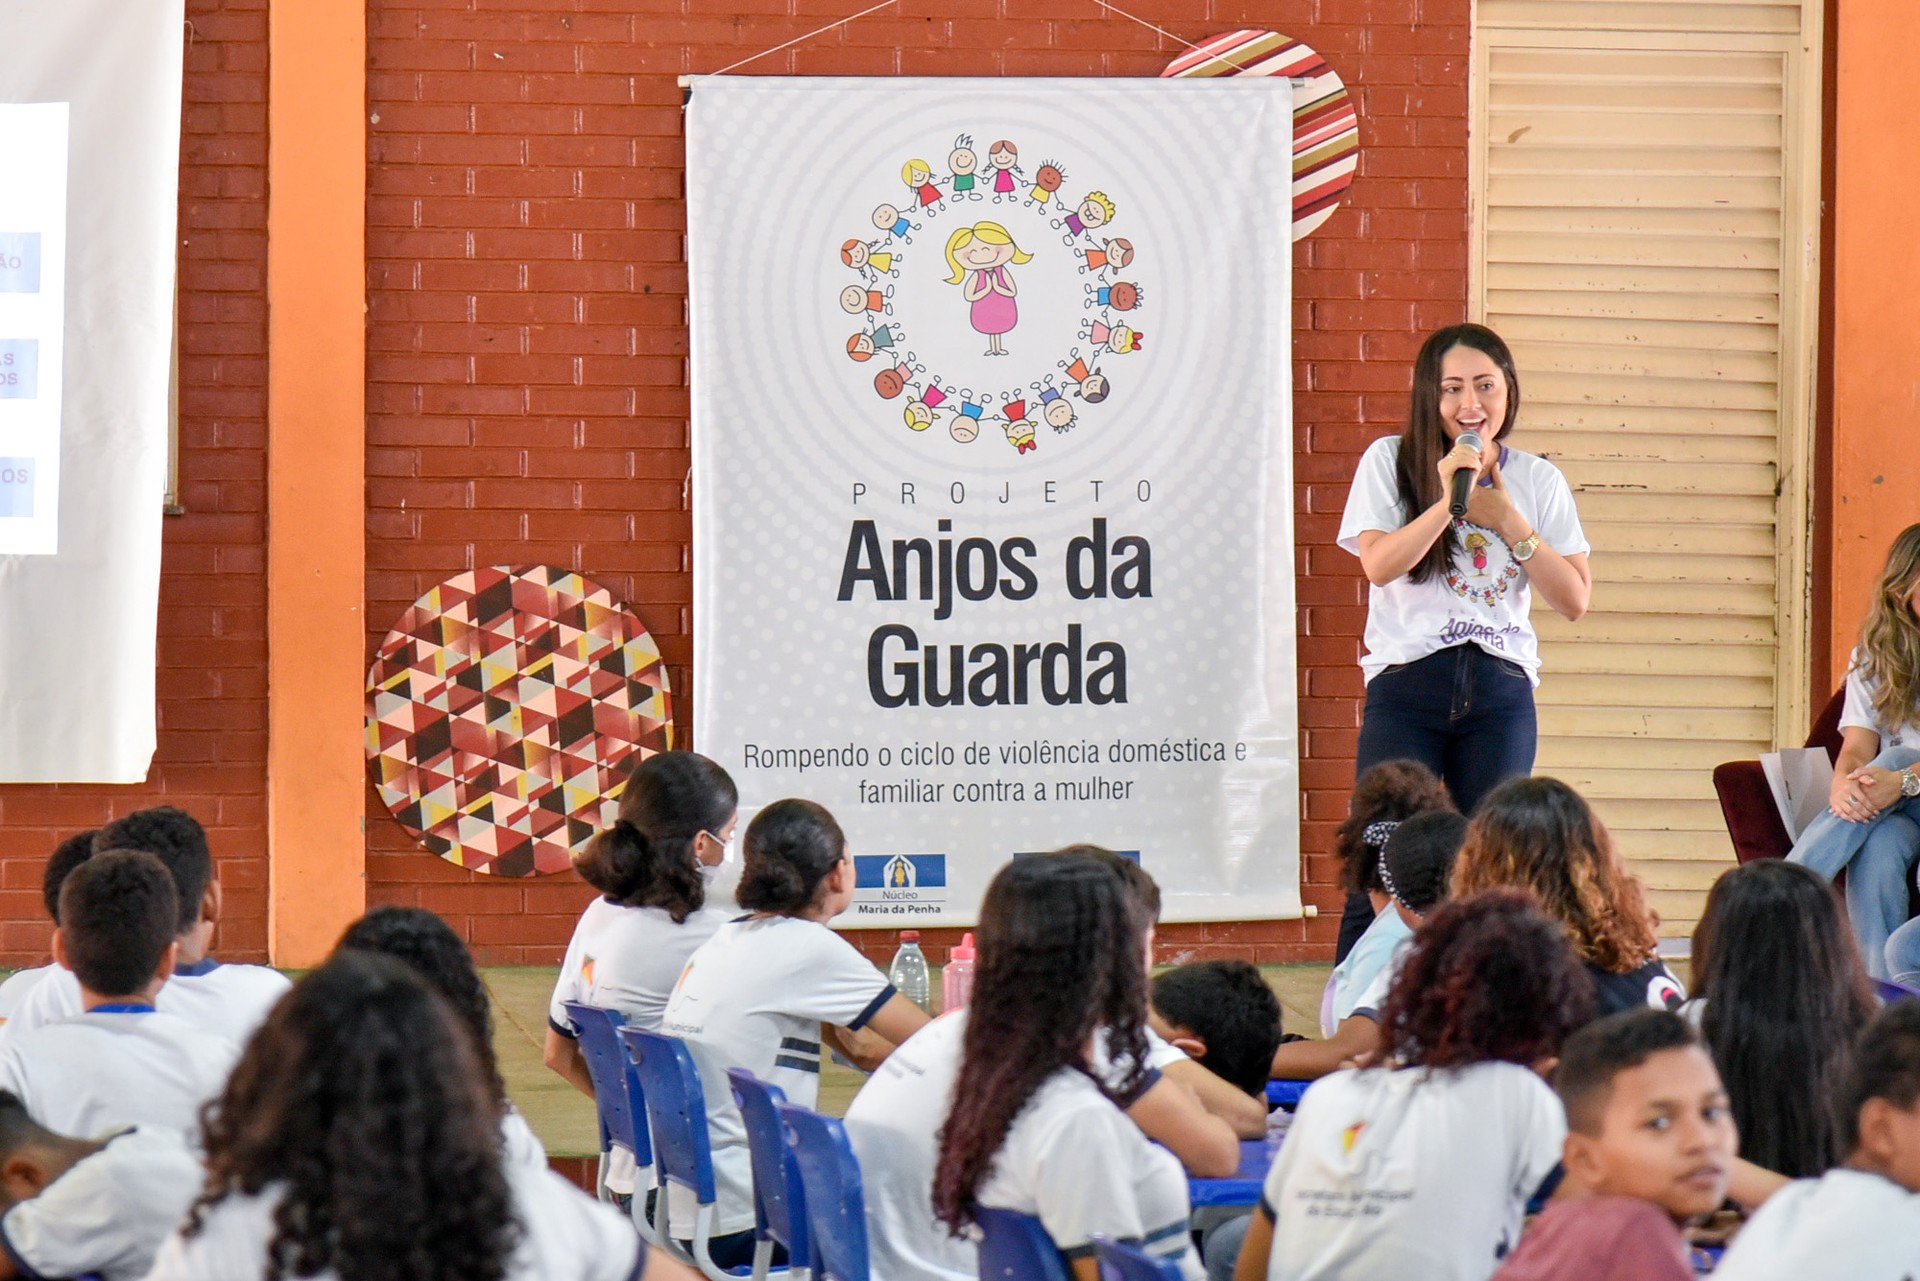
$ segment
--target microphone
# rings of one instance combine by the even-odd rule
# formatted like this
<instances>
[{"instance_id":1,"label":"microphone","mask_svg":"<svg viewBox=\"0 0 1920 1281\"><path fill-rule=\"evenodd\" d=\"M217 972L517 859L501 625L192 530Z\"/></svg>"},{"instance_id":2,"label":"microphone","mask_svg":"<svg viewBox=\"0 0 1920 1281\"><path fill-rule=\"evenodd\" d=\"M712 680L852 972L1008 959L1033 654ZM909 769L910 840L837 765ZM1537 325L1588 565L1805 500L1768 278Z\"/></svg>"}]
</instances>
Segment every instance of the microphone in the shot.
<instances>
[{"instance_id":1,"label":"microphone","mask_svg":"<svg viewBox=\"0 0 1920 1281\"><path fill-rule=\"evenodd\" d=\"M1471 489L1478 476L1478 469L1463 467L1453 473L1451 479L1449 509L1450 515L1457 518L1463 516L1467 510ZM1481 437L1476 433L1469 431L1461 434L1455 441L1455 447L1465 445L1474 449L1477 455L1484 447Z\"/></svg>"}]
</instances>

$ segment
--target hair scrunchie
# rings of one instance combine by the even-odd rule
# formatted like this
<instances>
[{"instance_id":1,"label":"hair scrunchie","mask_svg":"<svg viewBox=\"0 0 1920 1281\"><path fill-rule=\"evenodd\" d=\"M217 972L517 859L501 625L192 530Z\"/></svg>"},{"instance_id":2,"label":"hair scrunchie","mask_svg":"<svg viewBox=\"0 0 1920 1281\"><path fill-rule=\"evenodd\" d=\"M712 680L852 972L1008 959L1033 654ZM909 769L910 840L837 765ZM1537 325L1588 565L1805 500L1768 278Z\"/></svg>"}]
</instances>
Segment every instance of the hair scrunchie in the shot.
<instances>
[{"instance_id":1,"label":"hair scrunchie","mask_svg":"<svg viewBox=\"0 0 1920 1281\"><path fill-rule=\"evenodd\" d=\"M1393 832L1400 824L1400 820L1380 820L1367 825L1362 831L1362 842L1367 846L1381 851Z\"/></svg>"}]
</instances>

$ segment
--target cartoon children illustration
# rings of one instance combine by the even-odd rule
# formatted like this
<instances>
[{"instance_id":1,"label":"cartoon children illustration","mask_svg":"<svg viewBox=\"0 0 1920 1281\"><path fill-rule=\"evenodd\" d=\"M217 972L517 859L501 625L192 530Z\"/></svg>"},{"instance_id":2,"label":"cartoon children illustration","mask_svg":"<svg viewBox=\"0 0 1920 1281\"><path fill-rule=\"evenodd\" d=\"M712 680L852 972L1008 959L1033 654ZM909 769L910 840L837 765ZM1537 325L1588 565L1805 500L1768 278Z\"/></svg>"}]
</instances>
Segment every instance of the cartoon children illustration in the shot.
<instances>
[{"instance_id":1,"label":"cartoon children illustration","mask_svg":"<svg viewBox=\"0 0 1920 1281\"><path fill-rule=\"evenodd\" d=\"M1002 411L1006 420L1003 427L1010 443L1022 454L1036 450L1035 426L1028 416L1026 402L1022 399L1016 399L1004 405Z\"/></svg>"},{"instance_id":2,"label":"cartoon children illustration","mask_svg":"<svg viewBox=\"0 0 1920 1281\"><path fill-rule=\"evenodd\" d=\"M1009 140L997 140L991 146L987 157L992 172L991 186L994 193L993 199L996 204L1002 201L1012 202L1018 199L1016 176L1023 176L1017 164L1017 148Z\"/></svg>"},{"instance_id":3,"label":"cartoon children illustration","mask_svg":"<svg viewBox=\"0 0 1920 1281\"><path fill-rule=\"evenodd\" d=\"M1052 222L1053 227L1064 229L1063 243L1071 245L1076 238L1111 221L1116 211L1112 200L1103 192L1093 191L1081 202L1076 211Z\"/></svg>"},{"instance_id":4,"label":"cartoon children illustration","mask_svg":"<svg viewBox=\"0 0 1920 1281\"><path fill-rule=\"evenodd\" d=\"M1476 577L1485 577L1488 563L1487 549L1490 541L1484 535L1476 530L1466 534L1464 541L1465 546L1470 553Z\"/></svg>"},{"instance_id":5,"label":"cartoon children illustration","mask_svg":"<svg viewBox=\"0 0 1920 1281\"><path fill-rule=\"evenodd\" d=\"M1109 286L1087 285L1087 298L1084 304L1086 308L1101 307L1123 312L1132 310L1144 300L1144 294L1134 283L1119 281Z\"/></svg>"},{"instance_id":6,"label":"cartoon children illustration","mask_svg":"<svg viewBox=\"0 0 1920 1281\"><path fill-rule=\"evenodd\" d=\"M1109 380L1095 368L1090 368L1085 359L1081 358L1076 349L1070 363L1063 361L1057 363L1065 372L1066 379L1076 385L1073 393L1090 404L1098 404L1107 398L1111 390Z\"/></svg>"},{"instance_id":7,"label":"cartoon children illustration","mask_svg":"<svg viewBox=\"0 0 1920 1281\"><path fill-rule=\"evenodd\" d=\"M952 273L947 283L963 285L963 297L971 305L970 320L975 330L989 337L988 355L1007 355L1001 339L1018 324L1015 284L1008 266L1029 263L1032 255L1020 249L1005 228L997 222L982 221L972 226L959 228L949 237L945 256Z\"/></svg>"},{"instance_id":8,"label":"cartoon children illustration","mask_svg":"<svg viewBox=\"0 0 1920 1281\"><path fill-rule=\"evenodd\" d=\"M1081 334L1097 346L1104 346L1117 355L1141 349L1146 335L1125 325L1109 326L1103 319L1089 322L1089 329Z\"/></svg>"},{"instance_id":9,"label":"cartoon children illustration","mask_svg":"<svg viewBox=\"0 0 1920 1281\"><path fill-rule=\"evenodd\" d=\"M914 374L914 366L903 361L890 368L881 370L875 375L874 382L875 389L883 399L894 399L900 395Z\"/></svg>"},{"instance_id":10,"label":"cartoon children illustration","mask_svg":"<svg viewBox=\"0 0 1920 1281\"><path fill-rule=\"evenodd\" d=\"M1123 269L1132 262L1134 251L1130 242L1122 237L1104 240L1100 249L1087 248L1080 251L1084 261L1079 269L1081 273L1098 272L1106 268Z\"/></svg>"},{"instance_id":11,"label":"cartoon children illustration","mask_svg":"<svg viewBox=\"0 0 1920 1281\"><path fill-rule=\"evenodd\" d=\"M841 247L840 254L843 264L854 269L870 282L877 282L879 275L897 276L898 272L893 263L893 252L877 249L878 242L869 243L856 238L845 241Z\"/></svg>"},{"instance_id":12,"label":"cartoon children illustration","mask_svg":"<svg viewBox=\"0 0 1920 1281\"><path fill-rule=\"evenodd\" d=\"M976 188L978 159L973 149L971 136L963 134L956 138L955 146L948 158L954 200L978 200L982 197Z\"/></svg>"},{"instance_id":13,"label":"cartoon children illustration","mask_svg":"<svg viewBox=\"0 0 1920 1281\"><path fill-rule=\"evenodd\" d=\"M1041 417L1058 433L1065 433L1075 424L1076 416L1072 403L1062 395L1058 389L1050 385L1034 384L1040 389L1038 398L1041 408Z\"/></svg>"},{"instance_id":14,"label":"cartoon children illustration","mask_svg":"<svg viewBox=\"0 0 1920 1281\"><path fill-rule=\"evenodd\" d=\"M928 163L920 159L911 159L903 165L901 172L902 181L914 194L921 208L938 207L944 199L944 195L938 186L932 183L932 172Z\"/></svg>"},{"instance_id":15,"label":"cartoon children illustration","mask_svg":"<svg viewBox=\"0 0 1920 1281\"><path fill-rule=\"evenodd\" d=\"M877 206L872 216L874 225L903 243L911 243L911 231L919 229L919 224L912 222L894 206L889 204L882 204Z\"/></svg>"},{"instance_id":16,"label":"cartoon children illustration","mask_svg":"<svg viewBox=\"0 0 1920 1281\"><path fill-rule=\"evenodd\" d=\"M848 354L857 364L871 358L879 351L892 349L898 341L904 339L904 334L898 324L880 325L872 330L852 335L847 341L846 348Z\"/></svg>"},{"instance_id":17,"label":"cartoon children illustration","mask_svg":"<svg viewBox=\"0 0 1920 1281\"><path fill-rule=\"evenodd\" d=\"M839 295L840 306L850 314L875 313L892 314L891 300L892 286L888 285L882 289L863 289L856 285L848 285Z\"/></svg>"},{"instance_id":18,"label":"cartoon children illustration","mask_svg":"<svg viewBox=\"0 0 1920 1281\"><path fill-rule=\"evenodd\" d=\"M1044 216L1049 202L1056 194L1062 185L1067 174L1057 162L1047 161L1042 164L1034 176L1034 184L1028 194L1027 203L1038 208Z\"/></svg>"},{"instance_id":19,"label":"cartoon children illustration","mask_svg":"<svg viewBox=\"0 0 1920 1281\"><path fill-rule=\"evenodd\" d=\"M985 405L973 400L974 393L969 389L962 389L955 394L958 406L956 416L949 422L949 432L953 439L961 443L969 443L977 438Z\"/></svg>"}]
</instances>

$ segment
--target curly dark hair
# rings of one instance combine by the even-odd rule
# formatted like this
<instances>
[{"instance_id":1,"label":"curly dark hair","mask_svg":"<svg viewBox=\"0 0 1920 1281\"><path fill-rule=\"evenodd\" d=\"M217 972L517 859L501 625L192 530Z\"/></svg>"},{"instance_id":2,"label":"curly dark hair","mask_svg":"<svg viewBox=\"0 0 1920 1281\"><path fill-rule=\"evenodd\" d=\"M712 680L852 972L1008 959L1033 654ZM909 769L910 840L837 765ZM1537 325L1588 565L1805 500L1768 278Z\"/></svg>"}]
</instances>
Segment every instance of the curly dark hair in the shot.
<instances>
[{"instance_id":1,"label":"curly dark hair","mask_svg":"<svg viewBox=\"0 0 1920 1281\"><path fill-rule=\"evenodd\" d=\"M64 879L77 867L91 856L97 828L70 835L58 845L50 856L43 871L42 886L43 900L49 916L57 926L60 922L59 909L59 896Z\"/></svg>"},{"instance_id":2,"label":"curly dark hair","mask_svg":"<svg viewBox=\"0 0 1920 1281\"><path fill-rule=\"evenodd\" d=\"M493 1047L490 997L465 943L447 922L434 913L420 908L388 905L375 908L349 926L335 947L335 954L349 950L386 955L406 963L449 1003L473 1037L473 1044L483 1072L500 1110L505 1111L507 1094Z\"/></svg>"},{"instance_id":3,"label":"curly dark hair","mask_svg":"<svg viewBox=\"0 0 1920 1281\"><path fill-rule=\"evenodd\" d=\"M1876 1002L1833 887L1811 868L1768 858L1730 870L1714 883L1693 938L1692 959L1697 995L1706 999L1701 1031L1728 1091L1744 1158L1790 1178L1817 1177L1846 1157L1836 1098L1852 1063L1855 1041L1875 1012Z\"/></svg>"},{"instance_id":4,"label":"curly dark hair","mask_svg":"<svg viewBox=\"0 0 1920 1281\"><path fill-rule=\"evenodd\" d=\"M1248 1095L1262 1096L1274 1055L1283 1037L1283 1011L1277 996L1254 965L1240 958L1191 962L1153 977L1149 993L1152 1007L1166 1022L1194 1033L1206 1044L1202 1065Z\"/></svg>"},{"instance_id":5,"label":"curly dark hair","mask_svg":"<svg viewBox=\"0 0 1920 1281\"><path fill-rule=\"evenodd\" d=\"M304 977L276 1006L244 1051L223 1093L205 1109L207 1183L181 1229L189 1240L204 1229L208 1212L233 1195L279 1194L263 1277L275 1281L327 1271L359 1281L501 1281L522 1234L507 1182L499 1124L468 1034L446 1002L410 967L393 958L348 950Z\"/></svg>"},{"instance_id":6,"label":"curly dark hair","mask_svg":"<svg viewBox=\"0 0 1920 1281\"><path fill-rule=\"evenodd\" d=\"M844 833L830 812L813 801L792 798L776 801L762 809L751 822L743 840L743 872L734 897L740 908L794 916L805 910L819 897L822 883L847 854Z\"/></svg>"},{"instance_id":7,"label":"curly dark hair","mask_svg":"<svg viewBox=\"0 0 1920 1281\"><path fill-rule=\"evenodd\" d=\"M1589 1020L1593 999L1592 983L1561 927L1541 911L1537 899L1525 890L1497 889L1440 905L1422 924L1394 979L1382 1013L1383 1063L1448 1069L1487 1061L1506 1061L1530 1067L1555 1055L1566 1037Z\"/></svg>"},{"instance_id":8,"label":"curly dark hair","mask_svg":"<svg viewBox=\"0 0 1920 1281\"><path fill-rule=\"evenodd\" d=\"M204 896L215 877L212 857L204 828L190 813L171 805L142 809L107 824L96 832L92 847L94 855L118 849L135 849L154 854L171 874L177 887L179 920L176 934L185 934L200 924Z\"/></svg>"},{"instance_id":9,"label":"curly dark hair","mask_svg":"<svg viewBox=\"0 0 1920 1281\"><path fill-rule=\"evenodd\" d=\"M982 902L976 975L958 1074L947 1119L941 1130L932 1201L935 1216L957 1235L1014 1121L1037 1090L1059 1069L1070 1068L1092 1075L1086 1052L1094 1034L1104 1028L1109 1059L1125 1073L1123 1081L1095 1083L1117 1103L1135 1098L1146 1077L1146 977L1143 954L1148 923L1143 904L1111 868L1084 854L1014 859L994 877Z\"/></svg>"},{"instance_id":10,"label":"curly dark hair","mask_svg":"<svg viewBox=\"0 0 1920 1281\"><path fill-rule=\"evenodd\" d=\"M604 895L626 906L663 908L678 925L705 904L705 886L694 845L702 831L717 838L738 810L738 790L727 772L711 759L690 751L652 753L636 763L621 791L616 824L594 838L575 865L580 875Z\"/></svg>"},{"instance_id":11,"label":"curly dark hair","mask_svg":"<svg viewBox=\"0 0 1920 1281\"><path fill-rule=\"evenodd\" d=\"M1366 830L1377 821L1402 821L1418 814L1435 811L1452 812L1456 809L1443 781L1423 764L1410 760L1391 760L1373 766L1357 779L1349 803L1349 816L1335 832L1335 852L1341 863L1343 886L1353 892L1385 891L1377 873L1381 845L1366 843Z\"/></svg>"}]
</instances>

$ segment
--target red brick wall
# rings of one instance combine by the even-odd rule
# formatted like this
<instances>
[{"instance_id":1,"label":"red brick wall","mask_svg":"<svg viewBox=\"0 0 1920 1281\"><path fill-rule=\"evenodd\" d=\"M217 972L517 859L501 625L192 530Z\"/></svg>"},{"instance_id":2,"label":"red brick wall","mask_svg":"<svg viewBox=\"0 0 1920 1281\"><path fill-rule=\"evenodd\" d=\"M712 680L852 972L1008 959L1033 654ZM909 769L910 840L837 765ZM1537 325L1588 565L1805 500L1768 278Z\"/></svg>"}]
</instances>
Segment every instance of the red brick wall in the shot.
<instances>
[{"instance_id":1,"label":"red brick wall","mask_svg":"<svg viewBox=\"0 0 1920 1281\"><path fill-rule=\"evenodd\" d=\"M50 927L38 892L45 856L62 837L141 807L164 803L188 809L208 827L227 895L217 947L229 959L263 961L266 953L265 773L265 520L266 0L188 0L180 208L180 514L164 521L158 657L158 753L143 786L0 786L0 965L37 964L46 959Z\"/></svg>"},{"instance_id":2,"label":"red brick wall","mask_svg":"<svg viewBox=\"0 0 1920 1281\"><path fill-rule=\"evenodd\" d=\"M712 71L857 8L835 0L372 0L370 7L368 645L427 587L467 567L541 561L583 570L632 603L667 655L682 735L689 717L689 521L680 486L688 465L682 123L676 74ZM1193 40L1252 23L1313 43L1358 93L1364 149L1350 203L1301 247L1295 272L1300 641L1307 896L1328 914L1313 922L1167 927L1163 952L1289 961L1328 954L1340 903L1328 851L1351 779L1361 681L1355 662L1365 603L1356 562L1330 545L1357 453L1401 420L1408 369L1422 332L1463 318L1466 283L1467 0L1142 0L1127 7ZM1025 0L1004 6L991 0L902 0L900 6L746 67L755 74L1155 76L1181 47L1085 0ZM491 962L555 961L586 891L565 879L499 884L416 851L368 789L370 898L425 905L450 917Z\"/></svg>"}]
</instances>

